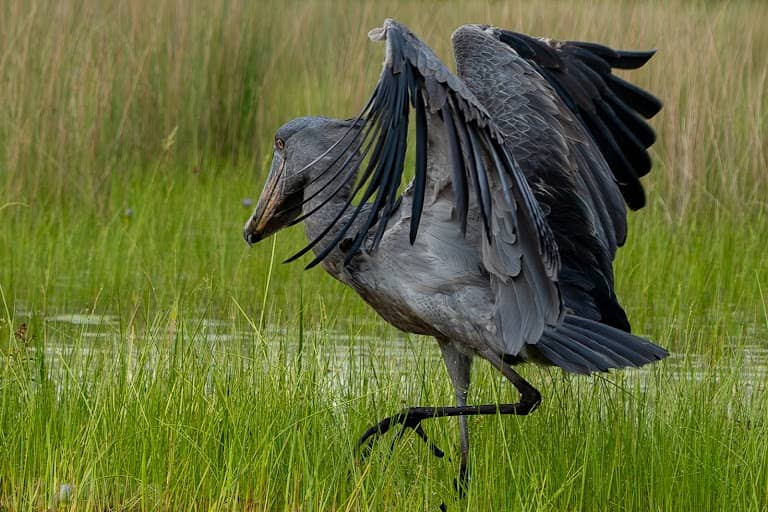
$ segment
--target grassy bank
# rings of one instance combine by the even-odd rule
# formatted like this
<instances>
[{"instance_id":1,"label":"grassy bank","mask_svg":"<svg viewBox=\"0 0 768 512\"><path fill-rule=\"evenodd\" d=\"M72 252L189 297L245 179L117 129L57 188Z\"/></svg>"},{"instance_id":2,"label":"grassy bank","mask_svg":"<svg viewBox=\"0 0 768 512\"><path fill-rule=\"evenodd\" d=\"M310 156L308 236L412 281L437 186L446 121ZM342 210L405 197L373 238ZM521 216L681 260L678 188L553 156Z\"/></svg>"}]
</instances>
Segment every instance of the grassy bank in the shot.
<instances>
[{"instance_id":1,"label":"grassy bank","mask_svg":"<svg viewBox=\"0 0 768 512\"><path fill-rule=\"evenodd\" d=\"M768 209L767 97L768 9L762 3L561 1L454 4L450 3L210 2L11 2L0 5L0 385L0 510L434 510L443 501L453 510L764 510L768 505L766 350L768 346L768 265L764 256ZM631 217L631 236L616 263L618 293L637 331L674 350L676 357L651 369L596 378L565 377L558 371L524 367L523 372L545 395L543 406L531 417L472 419L472 484L466 501L457 502L451 486L457 455L455 424L444 420L425 426L454 460L435 460L410 435L390 453L388 438L365 464L356 459L354 440L371 422L408 404L451 403L451 388L432 340L404 336L382 322L351 292L321 273L278 263L302 245L303 231L296 227L255 248L247 249L239 234L264 177L274 130L287 119L304 114L353 115L367 96L380 68L381 50L364 36L387 15L401 19L448 59L450 31L463 22L487 22L530 33L599 41L625 48L659 48L659 55L630 78L663 98L666 108L653 123L659 133L654 170L646 179L649 207ZM483 364L475 366L473 401L515 400L513 390Z\"/></svg>"}]
</instances>

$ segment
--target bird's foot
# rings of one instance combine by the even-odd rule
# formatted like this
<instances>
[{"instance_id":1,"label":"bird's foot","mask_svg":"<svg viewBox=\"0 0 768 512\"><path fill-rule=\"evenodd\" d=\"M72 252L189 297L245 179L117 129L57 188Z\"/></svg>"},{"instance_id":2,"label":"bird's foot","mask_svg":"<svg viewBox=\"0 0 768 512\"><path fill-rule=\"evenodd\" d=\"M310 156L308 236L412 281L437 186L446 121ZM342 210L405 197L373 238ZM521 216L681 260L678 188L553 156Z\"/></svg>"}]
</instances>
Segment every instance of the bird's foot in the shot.
<instances>
[{"instance_id":1,"label":"bird's foot","mask_svg":"<svg viewBox=\"0 0 768 512\"><path fill-rule=\"evenodd\" d=\"M454 480L454 488L457 494L459 499L464 499L469 485L469 476L467 467L465 463L462 463L460 467L459 474Z\"/></svg>"},{"instance_id":2,"label":"bird's foot","mask_svg":"<svg viewBox=\"0 0 768 512\"><path fill-rule=\"evenodd\" d=\"M411 410L407 409L398 414L385 418L375 425L366 430L359 440L357 446L361 451L364 459L369 454L376 439L380 436L386 433L395 425L400 425L401 427L391 445L393 449L395 442L405 434L406 429L412 429L436 457L440 458L444 457L444 452L430 440L426 433L421 425L421 420L433 417L415 413Z\"/></svg>"}]
</instances>

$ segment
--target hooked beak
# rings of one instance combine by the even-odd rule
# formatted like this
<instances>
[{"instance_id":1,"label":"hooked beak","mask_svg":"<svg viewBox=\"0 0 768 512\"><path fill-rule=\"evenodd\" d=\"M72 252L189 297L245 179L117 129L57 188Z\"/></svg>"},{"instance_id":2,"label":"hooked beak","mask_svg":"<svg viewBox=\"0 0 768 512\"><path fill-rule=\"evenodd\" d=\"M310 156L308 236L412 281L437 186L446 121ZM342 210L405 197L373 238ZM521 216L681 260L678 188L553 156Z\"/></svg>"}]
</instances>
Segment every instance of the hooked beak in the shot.
<instances>
[{"instance_id":1,"label":"hooked beak","mask_svg":"<svg viewBox=\"0 0 768 512\"><path fill-rule=\"evenodd\" d=\"M285 182L282 178L285 168L285 161L277 155L273 158L272 167L253 214L246 223L243 232L243 237L248 244L252 245L264 239L284 227L300 213L301 202L303 197L301 192L285 195Z\"/></svg>"}]
</instances>

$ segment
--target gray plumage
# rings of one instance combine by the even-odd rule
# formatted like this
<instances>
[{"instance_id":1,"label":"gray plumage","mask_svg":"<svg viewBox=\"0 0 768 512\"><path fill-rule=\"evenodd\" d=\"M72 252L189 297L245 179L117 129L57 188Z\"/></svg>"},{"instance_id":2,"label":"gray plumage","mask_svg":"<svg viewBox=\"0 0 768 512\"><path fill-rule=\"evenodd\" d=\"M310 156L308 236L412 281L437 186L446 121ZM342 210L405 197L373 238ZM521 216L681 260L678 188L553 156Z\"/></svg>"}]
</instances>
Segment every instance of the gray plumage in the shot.
<instances>
[{"instance_id":1,"label":"gray plumage","mask_svg":"<svg viewBox=\"0 0 768 512\"><path fill-rule=\"evenodd\" d=\"M633 209L645 203L639 179L651 166L646 150L655 138L642 117L652 117L662 106L652 95L612 75L611 67L634 68L644 65L653 52L619 52L597 44L542 40L486 26L466 25L452 35L458 75L452 74L425 44L404 27L389 19L371 34L373 40L386 40L385 68L370 100L356 119L299 118L286 123L276 134L272 168L255 211L243 233L251 245L283 227L303 220L310 244L292 259L313 249L316 259L332 276L351 287L387 321L404 331L436 337L457 395L457 407L410 408L373 426L361 439L363 443L398 423L414 429L428 443L420 421L439 416L460 416L462 456L460 482L465 483L468 445L467 415L497 413L526 414L538 405L540 394L508 365L529 359L580 374L641 365L666 357L666 350L629 333L629 324L613 290L612 258L627 236L625 200ZM481 356L503 373L521 392L520 403L483 406L466 405L472 357ZM415 177L401 196L397 191L402 181L410 122L415 122Z\"/></svg>"}]
</instances>

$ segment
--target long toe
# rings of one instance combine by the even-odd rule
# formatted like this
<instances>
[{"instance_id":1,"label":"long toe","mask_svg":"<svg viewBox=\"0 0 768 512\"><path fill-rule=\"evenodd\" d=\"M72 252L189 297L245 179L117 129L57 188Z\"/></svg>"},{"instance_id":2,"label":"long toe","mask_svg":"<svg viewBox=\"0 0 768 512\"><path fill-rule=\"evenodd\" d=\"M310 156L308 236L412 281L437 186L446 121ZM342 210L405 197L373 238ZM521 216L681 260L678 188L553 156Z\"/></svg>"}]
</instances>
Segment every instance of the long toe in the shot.
<instances>
[{"instance_id":1,"label":"long toe","mask_svg":"<svg viewBox=\"0 0 768 512\"><path fill-rule=\"evenodd\" d=\"M419 424L414 427L412 427L421 440L425 442L432 452L435 457L439 458L443 458L445 454L431 439L429 439L426 433L423 429L420 424Z\"/></svg>"},{"instance_id":2,"label":"long toe","mask_svg":"<svg viewBox=\"0 0 768 512\"><path fill-rule=\"evenodd\" d=\"M429 448L433 455L439 458L444 457L444 452L435 443L431 441L422 427L421 422L424 418L405 411L395 415L385 418L365 431L358 441L357 446L361 453L362 458L365 459L370 453L375 440L380 436L386 433L395 425L401 425L401 428L392 442L391 447L393 449L396 442L401 438L407 429L412 429L418 436Z\"/></svg>"},{"instance_id":3,"label":"long toe","mask_svg":"<svg viewBox=\"0 0 768 512\"><path fill-rule=\"evenodd\" d=\"M357 442L356 447L361 453L363 460L370 454L374 443L377 438L389 431L393 423L401 423L402 420L398 421L398 415L385 418L365 431Z\"/></svg>"},{"instance_id":4,"label":"long toe","mask_svg":"<svg viewBox=\"0 0 768 512\"><path fill-rule=\"evenodd\" d=\"M392 441L390 449L394 450L395 443L403 437L407 429L412 429L418 436L429 448L433 455L440 459L445 456L444 452L433 442L429 438L421 425L419 421L406 421L403 426Z\"/></svg>"}]
</instances>

